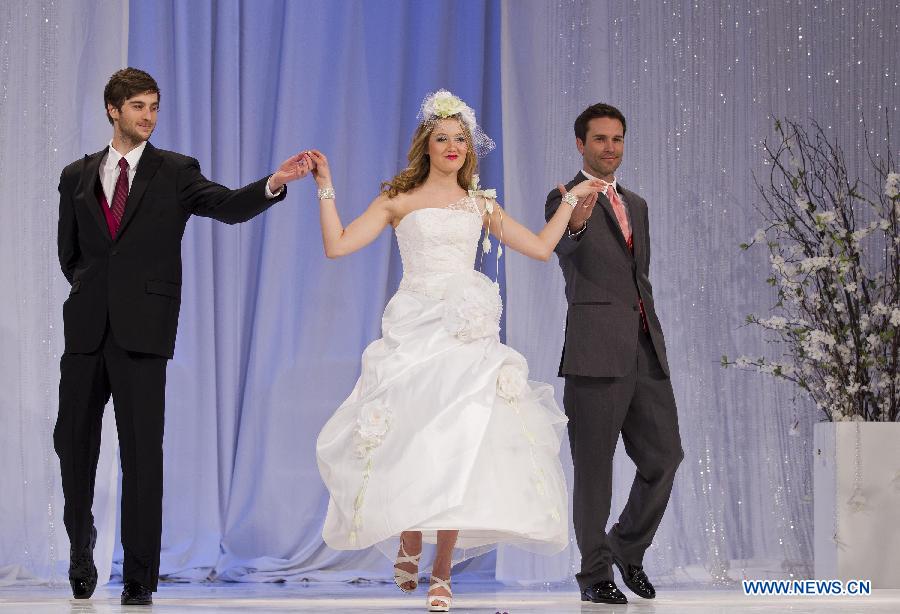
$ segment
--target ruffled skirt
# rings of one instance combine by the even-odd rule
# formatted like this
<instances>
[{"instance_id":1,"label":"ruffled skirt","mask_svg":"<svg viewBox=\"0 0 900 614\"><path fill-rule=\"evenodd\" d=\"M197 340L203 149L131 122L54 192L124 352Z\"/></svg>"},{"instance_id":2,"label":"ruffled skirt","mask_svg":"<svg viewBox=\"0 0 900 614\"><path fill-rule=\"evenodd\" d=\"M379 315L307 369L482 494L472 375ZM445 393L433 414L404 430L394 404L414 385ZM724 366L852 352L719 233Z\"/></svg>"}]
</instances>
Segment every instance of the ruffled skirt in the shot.
<instances>
[{"instance_id":1,"label":"ruffled skirt","mask_svg":"<svg viewBox=\"0 0 900 614\"><path fill-rule=\"evenodd\" d=\"M557 553L568 545L567 490L559 458L560 442L566 419L554 400L552 386L527 380L527 363L521 355L498 341L494 300L488 279L475 272L449 285L446 298L438 299L401 289L387 305L382 322L383 337L369 345L363 354L361 375L353 391L324 426L317 440L317 465L331 495L322 536L335 549L361 549L377 544L390 556L396 553L397 536L405 530L422 531L425 543L435 543L437 530L459 530L455 561L478 554L502 542L545 554Z\"/></svg>"}]
</instances>

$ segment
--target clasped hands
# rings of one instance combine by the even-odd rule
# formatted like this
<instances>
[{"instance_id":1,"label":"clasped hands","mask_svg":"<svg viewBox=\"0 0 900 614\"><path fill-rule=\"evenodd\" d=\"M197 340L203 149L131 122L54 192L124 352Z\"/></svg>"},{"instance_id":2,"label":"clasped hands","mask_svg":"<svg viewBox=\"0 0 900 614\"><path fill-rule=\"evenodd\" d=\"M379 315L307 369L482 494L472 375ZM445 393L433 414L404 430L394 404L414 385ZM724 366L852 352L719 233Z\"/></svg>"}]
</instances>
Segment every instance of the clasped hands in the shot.
<instances>
[{"instance_id":1,"label":"clasped hands","mask_svg":"<svg viewBox=\"0 0 900 614\"><path fill-rule=\"evenodd\" d=\"M269 190L273 193L277 193L286 183L301 179L311 172L319 187L331 186L331 178L327 158L317 150L305 150L284 161L270 177L268 181Z\"/></svg>"},{"instance_id":2,"label":"clasped hands","mask_svg":"<svg viewBox=\"0 0 900 614\"><path fill-rule=\"evenodd\" d=\"M568 224L570 231L575 232L582 230L590 217L594 207L597 202L599 193L603 188L601 182L594 180L590 180L579 184L573 187L572 191L578 198L577 204L574 208ZM563 197L568 193L564 185L560 184L557 187L560 193Z\"/></svg>"}]
</instances>

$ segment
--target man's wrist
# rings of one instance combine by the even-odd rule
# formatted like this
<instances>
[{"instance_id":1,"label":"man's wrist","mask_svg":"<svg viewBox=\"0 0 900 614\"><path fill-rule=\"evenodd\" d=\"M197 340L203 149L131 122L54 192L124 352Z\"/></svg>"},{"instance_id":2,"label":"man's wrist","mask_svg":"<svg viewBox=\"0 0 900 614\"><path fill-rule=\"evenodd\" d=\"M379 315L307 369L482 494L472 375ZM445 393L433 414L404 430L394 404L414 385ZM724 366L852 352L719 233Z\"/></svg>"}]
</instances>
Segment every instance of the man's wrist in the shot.
<instances>
[{"instance_id":1,"label":"man's wrist","mask_svg":"<svg viewBox=\"0 0 900 614\"><path fill-rule=\"evenodd\" d=\"M275 181L275 176L273 173L268 179L266 183L266 196L270 198L276 197L281 193L284 188L285 184L276 180Z\"/></svg>"},{"instance_id":2,"label":"man's wrist","mask_svg":"<svg viewBox=\"0 0 900 614\"><path fill-rule=\"evenodd\" d=\"M570 226L568 227L567 236L570 238L576 239L586 230L587 224L587 220L585 220L580 226L576 225L576 229L574 229Z\"/></svg>"}]
</instances>

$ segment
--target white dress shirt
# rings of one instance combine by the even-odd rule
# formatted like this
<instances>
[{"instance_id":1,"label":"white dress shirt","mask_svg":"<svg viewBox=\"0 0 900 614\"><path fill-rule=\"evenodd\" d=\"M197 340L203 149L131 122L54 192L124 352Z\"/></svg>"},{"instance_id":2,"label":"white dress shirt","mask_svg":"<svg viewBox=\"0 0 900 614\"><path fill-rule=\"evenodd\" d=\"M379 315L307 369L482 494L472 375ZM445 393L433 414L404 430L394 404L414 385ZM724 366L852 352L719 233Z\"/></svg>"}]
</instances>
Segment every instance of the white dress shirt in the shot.
<instances>
[{"instance_id":1,"label":"white dress shirt","mask_svg":"<svg viewBox=\"0 0 900 614\"><path fill-rule=\"evenodd\" d=\"M100 180L107 203L111 205L115 189L116 182L118 181L120 170L118 165L120 159L124 157L128 163L128 180L129 192L136 173L138 164L146 146L146 142L142 143L123 156L113 146L111 141L107 152L104 158L101 162L99 170Z\"/></svg>"},{"instance_id":2,"label":"white dress shirt","mask_svg":"<svg viewBox=\"0 0 900 614\"><path fill-rule=\"evenodd\" d=\"M606 181L593 176L581 169L582 176L583 175L589 180L598 180L608 184L612 185L614 190L618 193L617 186L617 181L615 177L614 177L612 182L606 182ZM629 227L633 227L630 212L626 202L624 198L623 199L620 194L620 200L622 201Z\"/></svg>"}]
</instances>

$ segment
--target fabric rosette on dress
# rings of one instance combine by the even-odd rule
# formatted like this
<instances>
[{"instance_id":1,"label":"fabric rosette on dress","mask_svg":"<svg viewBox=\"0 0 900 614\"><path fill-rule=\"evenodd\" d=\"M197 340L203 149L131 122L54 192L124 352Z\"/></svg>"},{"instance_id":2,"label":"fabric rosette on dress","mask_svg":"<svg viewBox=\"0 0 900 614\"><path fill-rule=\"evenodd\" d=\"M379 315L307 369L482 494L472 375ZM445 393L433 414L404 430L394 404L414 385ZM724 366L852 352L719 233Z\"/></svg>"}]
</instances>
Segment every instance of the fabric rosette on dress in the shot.
<instances>
[{"instance_id":1,"label":"fabric rosette on dress","mask_svg":"<svg viewBox=\"0 0 900 614\"><path fill-rule=\"evenodd\" d=\"M360 376L350 396L323 427L316 446L320 472L331 496L322 536L335 549L356 549L376 545L392 558L396 553L398 535L405 530L422 530L426 543L434 543L439 529L460 529L454 561L476 555L502 542L550 555L568 546L567 490L558 454L566 419L556 404L550 385L529 381L526 359L498 340L502 304L497 284L473 268L482 224L482 210L474 197L450 206L412 211L396 228L405 277L384 311L381 337L364 350Z\"/></svg>"},{"instance_id":2,"label":"fabric rosette on dress","mask_svg":"<svg viewBox=\"0 0 900 614\"><path fill-rule=\"evenodd\" d=\"M391 412L384 402L376 399L369 402L362 406L357 420L356 439L356 450L358 458L366 458L371 451L382 443L390 425Z\"/></svg>"},{"instance_id":3,"label":"fabric rosette on dress","mask_svg":"<svg viewBox=\"0 0 900 614\"><path fill-rule=\"evenodd\" d=\"M473 271L454 276L447 282L444 294L443 319L444 326L456 337L463 342L485 337L499 337L499 328L502 311L502 303L498 285L480 272Z\"/></svg>"}]
</instances>

